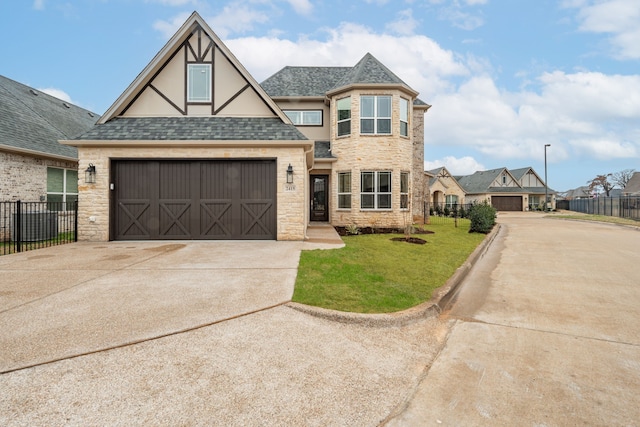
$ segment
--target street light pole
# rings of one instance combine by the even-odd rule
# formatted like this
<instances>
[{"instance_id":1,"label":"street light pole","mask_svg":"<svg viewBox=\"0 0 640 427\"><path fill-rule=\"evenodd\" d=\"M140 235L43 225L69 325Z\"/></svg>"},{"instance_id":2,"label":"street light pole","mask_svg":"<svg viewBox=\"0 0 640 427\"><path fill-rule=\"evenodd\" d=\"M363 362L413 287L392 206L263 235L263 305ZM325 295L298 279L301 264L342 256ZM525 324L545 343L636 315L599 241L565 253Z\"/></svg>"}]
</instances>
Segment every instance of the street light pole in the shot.
<instances>
[{"instance_id":1,"label":"street light pole","mask_svg":"<svg viewBox=\"0 0 640 427\"><path fill-rule=\"evenodd\" d=\"M547 147L550 147L550 144L545 144L544 149L544 158L545 178L545 202L544 207L545 205L545 211L548 211L547 202L548 204L548 194L547 173Z\"/></svg>"}]
</instances>

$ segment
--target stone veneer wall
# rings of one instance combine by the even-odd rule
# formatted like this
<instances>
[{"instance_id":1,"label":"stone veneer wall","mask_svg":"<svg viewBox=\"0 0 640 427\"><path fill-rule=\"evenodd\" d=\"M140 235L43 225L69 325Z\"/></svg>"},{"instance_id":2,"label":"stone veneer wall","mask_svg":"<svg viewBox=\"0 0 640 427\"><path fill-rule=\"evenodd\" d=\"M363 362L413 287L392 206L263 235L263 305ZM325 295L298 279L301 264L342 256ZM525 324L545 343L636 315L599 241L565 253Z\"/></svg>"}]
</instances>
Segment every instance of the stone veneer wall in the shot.
<instances>
[{"instance_id":1,"label":"stone veneer wall","mask_svg":"<svg viewBox=\"0 0 640 427\"><path fill-rule=\"evenodd\" d=\"M77 169L77 162L38 158L14 153L0 152L0 201L15 201L19 200L32 202L39 201L41 196L46 196L47 192L47 167L51 167L71 169Z\"/></svg>"},{"instance_id":2,"label":"stone veneer wall","mask_svg":"<svg viewBox=\"0 0 640 427\"><path fill-rule=\"evenodd\" d=\"M80 170L85 170L90 162L96 166L96 184L85 184L83 176L79 178L79 201L78 228L79 240L88 241L108 241L110 221L110 168L111 160L120 158L133 159L137 158L188 159L237 159L260 158L277 158L277 240L304 240L308 220L306 212L308 183L306 158L303 148L297 147L233 148L211 147L189 148L185 147L149 148L141 147L131 148L125 147L99 148L79 147L78 152L80 160ZM286 168L291 164L294 170L295 191L285 191Z\"/></svg>"},{"instance_id":3,"label":"stone veneer wall","mask_svg":"<svg viewBox=\"0 0 640 427\"><path fill-rule=\"evenodd\" d=\"M351 225L381 227L403 227L413 220L410 210L400 210L400 172L409 172L411 176L415 175L413 137L412 133L407 137L399 136L399 106L400 92L396 90L354 90L342 93L332 99L331 111L336 111L337 100L351 95L351 136L337 138L334 131L331 136L332 153L338 160L333 164L332 173L330 221L333 225L342 226ZM392 135L360 135L360 95L392 95ZM360 171L392 171L392 210L360 210ZM338 209L337 185L339 172L351 172L352 186L351 191L352 205L351 209ZM331 114L331 129L337 129L337 114ZM415 177L410 179L413 188ZM422 169L420 175L424 174Z\"/></svg>"},{"instance_id":4,"label":"stone veneer wall","mask_svg":"<svg viewBox=\"0 0 640 427\"><path fill-rule=\"evenodd\" d=\"M424 123L426 110L423 108L414 108L412 119L413 145L412 172L412 196L411 209L414 222L420 222L424 221L424 203L428 197L429 193L428 184L429 180L424 171Z\"/></svg>"}]
</instances>

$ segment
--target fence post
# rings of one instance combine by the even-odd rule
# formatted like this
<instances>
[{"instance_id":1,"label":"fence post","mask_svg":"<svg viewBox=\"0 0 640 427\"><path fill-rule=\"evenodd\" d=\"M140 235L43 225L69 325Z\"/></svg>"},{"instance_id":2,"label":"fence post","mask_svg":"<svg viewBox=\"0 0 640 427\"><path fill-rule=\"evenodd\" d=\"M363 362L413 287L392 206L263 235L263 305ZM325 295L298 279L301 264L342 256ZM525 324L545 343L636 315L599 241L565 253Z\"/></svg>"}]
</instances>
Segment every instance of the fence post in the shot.
<instances>
[{"instance_id":1,"label":"fence post","mask_svg":"<svg viewBox=\"0 0 640 427\"><path fill-rule=\"evenodd\" d=\"M16 204L16 208L15 231L15 246L16 244L15 251L17 252L21 252L22 240L22 214L21 201L17 199Z\"/></svg>"},{"instance_id":2,"label":"fence post","mask_svg":"<svg viewBox=\"0 0 640 427\"><path fill-rule=\"evenodd\" d=\"M78 201L77 199L74 203L74 242L78 242Z\"/></svg>"}]
</instances>

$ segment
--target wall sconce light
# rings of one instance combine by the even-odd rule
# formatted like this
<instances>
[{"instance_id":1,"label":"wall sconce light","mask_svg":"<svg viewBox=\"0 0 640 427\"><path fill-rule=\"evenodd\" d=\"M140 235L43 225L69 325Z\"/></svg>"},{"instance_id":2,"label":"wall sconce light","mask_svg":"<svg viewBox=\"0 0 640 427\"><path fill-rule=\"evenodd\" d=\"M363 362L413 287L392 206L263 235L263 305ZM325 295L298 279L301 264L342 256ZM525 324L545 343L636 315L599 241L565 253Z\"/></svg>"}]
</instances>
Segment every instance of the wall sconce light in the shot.
<instances>
[{"instance_id":1,"label":"wall sconce light","mask_svg":"<svg viewBox=\"0 0 640 427\"><path fill-rule=\"evenodd\" d=\"M291 164L289 164L286 174L286 183L288 184L292 184L293 182L293 169Z\"/></svg>"},{"instance_id":2,"label":"wall sconce light","mask_svg":"<svg viewBox=\"0 0 640 427\"><path fill-rule=\"evenodd\" d=\"M95 183L96 181L96 169L94 165L90 163L88 167L85 171L85 183Z\"/></svg>"}]
</instances>

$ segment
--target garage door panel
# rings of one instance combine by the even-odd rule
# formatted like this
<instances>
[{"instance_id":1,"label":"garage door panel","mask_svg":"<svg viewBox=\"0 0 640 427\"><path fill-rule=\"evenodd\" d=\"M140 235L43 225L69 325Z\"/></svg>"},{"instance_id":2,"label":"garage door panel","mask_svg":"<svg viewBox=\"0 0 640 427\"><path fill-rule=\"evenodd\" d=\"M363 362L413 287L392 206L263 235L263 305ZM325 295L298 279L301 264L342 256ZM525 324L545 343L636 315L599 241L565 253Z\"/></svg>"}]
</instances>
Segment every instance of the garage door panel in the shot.
<instances>
[{"instance_id":1,"label":"garage door panel","mask_svg":"<svg viewBox=\"0 0 640 427\"><path fill-rule=\"evenodd\" d=\"M492 206L496 208L496 210L501 211L522 211L523 204L521 196L492 196L491 200L492 202Z\"/></svg>"},{"instance_id":2,"label":"garage door panel","mask_svg":"<svg viewBox=\"0 0 640 427\"><path fill-rule=\"evenodd\" d=\"M184 200L161 199L159 203L159 220L160 226L159 235L169 237L178 237L191 238L191 220L190 216L191 212L191 200Z\"/></svg>"},{"instance_id":3,"label":"garage door panel","mask_svg":"<svg viewBox=\"0 0 640 427\"><path fill-rule=\"evenodd\" d=\"M276 169L274 160L221 160L175 161L133 160L115 162L114 171L116 184L114 226L114 239L121 239L275 239L277 226L276 205Z\"/></svg>"},{"instance_id":4,"label":"garage door panel","mask_svg":"<svg viewBox=\"0 0 640 427\"><path fill-rule=\"evenodd\" d=\"M217 239L230 238L233 234L232 200L228 199L224 200L201 200L200 205L201 215L200 213L201 229L201 235Z\"/></svg>"}]
</instances>

